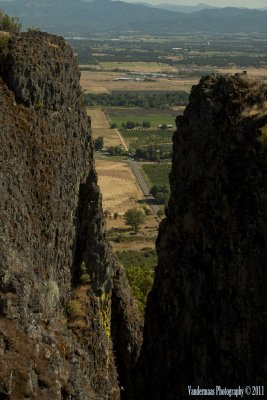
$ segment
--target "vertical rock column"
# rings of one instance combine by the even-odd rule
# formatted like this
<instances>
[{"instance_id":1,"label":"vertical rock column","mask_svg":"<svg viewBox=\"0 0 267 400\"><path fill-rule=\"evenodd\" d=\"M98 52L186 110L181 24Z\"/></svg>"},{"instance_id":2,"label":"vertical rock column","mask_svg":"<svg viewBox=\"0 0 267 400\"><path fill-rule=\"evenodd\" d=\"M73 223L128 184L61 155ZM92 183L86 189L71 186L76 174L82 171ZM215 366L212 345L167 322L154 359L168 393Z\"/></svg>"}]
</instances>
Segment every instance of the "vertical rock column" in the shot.
<instances>
[{"instance_id":1,"label":"vertical rock column","mask_svg":"<svg viewBox=\"0 0 267 400\"><path fill-rule=\"evenodd\" d=\"M116 263L108 245L99 189L94 165L93 142L79 81L79 69L72 50L62 38L40 32L28 32L10 38L9 50L1 71L0 84L0 181L1 196L0 208L0 398L14 400L29 399L118 400L120 396L120 385L117 372L123 369L131 369L138 355L141 337L141 325L137 307L127 282ZM125 356L127 361L119 366L114 356L114 346ZM123 386L129 385L129 381L124 380Z\"/></svg>"},{"instance_id":2,"label":"vertical rock column","mask_svg":"<svg viewBox=\"0 0 267 400\"><path fill-rule=\"evenodd\" d=\"M267 377L266 365L267 359L266 333L267 329L267 161L266 136L261 135L260 128L267 123L267 88L261 82L249 81L245 74L231 77L213 76L202 78L199 84L193 88L188 105L183 116L177 118L177 130L174 135L173 164L170 176L171 196L165 219L161 224L157 241L158 263L153 288L149 296L145 317L144 339L137 371L135 399L174 400L188 398L188 386L210 388L220 385L228 388L250 385L263 385Z\"/></svg>"}]
</instances>

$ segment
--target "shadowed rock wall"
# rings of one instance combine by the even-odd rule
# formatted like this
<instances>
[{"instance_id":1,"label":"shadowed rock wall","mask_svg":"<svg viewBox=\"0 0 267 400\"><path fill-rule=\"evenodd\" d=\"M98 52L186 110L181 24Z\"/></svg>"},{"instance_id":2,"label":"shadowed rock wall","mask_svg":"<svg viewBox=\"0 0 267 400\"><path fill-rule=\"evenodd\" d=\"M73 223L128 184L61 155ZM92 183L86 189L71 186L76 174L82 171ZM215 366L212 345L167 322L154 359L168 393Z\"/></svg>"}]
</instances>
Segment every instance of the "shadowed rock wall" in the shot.
<instances>
[{"instance_id":1,"label":"shadowed rock wall","mask_svg":"<svg viewBox=\"0 0 267 400\"><path fill-rule=\"evenodd\" d=\"M149 296L145 317L144 340L139 361L135 394L135 399L172 400L188 398L188 385L195 387L214 388L216 384L228 388L250 385L263 385L267 377L267 348L266 344L267 320L267 298L266 294L267 276L267 158L266 137L261 135L259 128L267 124L267 88L262 83L251 81L244 74L231 77L213 76L202 78L199 84L193 88L188 105L183 116L177 117L177 130L174 135L173 164L170 176L171 196L165 219L161 224L157 241L158 263L153 289Z\"/></svg>"},{"instance_id":2,"label":"shadowed rock wall","mask_svg":"<svg viewBox=\"0 0 267 400\"><path fill-rule=\"evenodd\" d=\"M94 165L90 122L85 111L79 81L79 71L71 49L62 38L43 33L33 32L11 38L9 53L4 65L0 86L0 118L1 158L0 246L0 398L13 400L20 399L120 399L120 384L127 386L125 380L119 384L113 349L116 341L125 335L118 327L126 326L128 330L120 350L127 361L122 367L130 370L138 355L141 337L141 326L139 314L127 281L123 274L117 279L120 268L116 263L107 244L101 201ZM124 300L113 307L111 298L117 294ZM111 326L111 313L117 326ZM86 274L86 280L81 280L82 274ZM112 284L116 273L116 285Z\"/></svg>"}]
</instances>

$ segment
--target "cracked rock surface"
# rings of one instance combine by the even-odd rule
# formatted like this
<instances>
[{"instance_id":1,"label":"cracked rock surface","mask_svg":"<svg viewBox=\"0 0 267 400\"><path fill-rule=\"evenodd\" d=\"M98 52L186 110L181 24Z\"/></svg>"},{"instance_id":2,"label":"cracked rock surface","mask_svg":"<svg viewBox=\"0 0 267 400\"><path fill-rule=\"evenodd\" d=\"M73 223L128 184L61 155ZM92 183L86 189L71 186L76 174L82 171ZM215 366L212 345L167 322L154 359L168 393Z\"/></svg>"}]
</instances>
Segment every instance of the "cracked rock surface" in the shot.
<instances>
[{"instance_id":1,"label":"cracked rock surface","mask_svg":"<svg viewBox=\"0 0 267 400\"><path fill-rule=\"evenodd\" d=\"M158 262L153 289L149 296L145 317L144 339L137 370L135 399L171 400L188 399L188 386L210 388L220 385L224 387L236 387L256 384L262 386L267 379L267 298L266 293L267 277L267 140L259 129L267 123L267 86L260 82L249 80L245 74L230 77L214 76L204 77L197 86L193 87L189 102L183 116L177 117L177 130L174 135L173 165L170 177L171 195L165 218L161 224L157 241Z\"/></svg>"},{"instance_id":2,"label":"cracked rock surface","mask_svg":"<svg viewBox=\"0 0 267 400\"><path fill-rule=\"evenodd\" d=\"M0 188L1 193L0 210L0 398L12 400L31 399L48 399L89 400L120 399L120 385L127 387L128 382L117 374L121 369L114 356L114 349L119 342L121 358L126 360L123 365L123 369L131 371L139 352L142 326L137 307L125 276L111 253L107 240L99 190L94 166L93 147L89 119L86 114L79 82L79 71L72 50L62 38L39 32L29 32L10 38L8 56L4 61L0 81L0 159L1 163ZM86 283L81 280L81 274L86 272Z\"/></svg>"}]
</instances>

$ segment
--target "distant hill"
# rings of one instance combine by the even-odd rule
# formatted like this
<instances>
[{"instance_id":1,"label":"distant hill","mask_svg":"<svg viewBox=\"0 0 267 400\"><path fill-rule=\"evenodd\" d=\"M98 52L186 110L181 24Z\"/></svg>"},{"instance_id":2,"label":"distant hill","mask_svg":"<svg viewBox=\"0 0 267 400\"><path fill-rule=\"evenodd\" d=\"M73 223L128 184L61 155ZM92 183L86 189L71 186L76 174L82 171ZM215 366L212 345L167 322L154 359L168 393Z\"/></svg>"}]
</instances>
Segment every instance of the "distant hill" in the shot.
<instances>
[{"instance_id":1,"label":"distant hill","mask_svg":"<svg viewBox=\"0 0 267 400\"><path fill-rule=\"evenodd\" d=\"M64 34L70 33L81 34L88 34L96 32L127 32L131 31L151 34L196 32L217 33L226 32L230 33L245 32L267 32L267 11L254 10L234 8L208 9L187 13L160 9L156 7L149 7L143 4L126 3L122 1L98 0L87 2L80 0L16 0L12 1L0 1L0 8L11 15L19 17L24 27L35 26L53 33Z\"/></svg>"},{"instance_id":2,"label":"distant hill","mask_svg":"<svg viewBox=\"0 0 267 400\"><path fill-rule=\"evenodd\" d=\"M155 6L157 8L166 10L170 11L186 13L191 13L203 10L204 9L218 8L205 4L199 3L198 5L192 6L182 5L178 5L166 3L163 3Z\"/></svg>"}]
</instances>

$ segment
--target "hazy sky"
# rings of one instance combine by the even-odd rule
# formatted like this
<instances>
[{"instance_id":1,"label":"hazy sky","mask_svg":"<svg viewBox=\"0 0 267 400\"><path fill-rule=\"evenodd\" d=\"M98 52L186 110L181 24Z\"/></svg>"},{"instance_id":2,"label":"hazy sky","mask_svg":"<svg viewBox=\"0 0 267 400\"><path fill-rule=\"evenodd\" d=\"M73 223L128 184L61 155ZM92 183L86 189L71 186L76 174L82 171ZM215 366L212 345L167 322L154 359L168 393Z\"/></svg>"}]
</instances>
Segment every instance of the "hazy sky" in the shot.
<instances>
[{"instance_id":1,"label":"hazy sky","mask_svg":"<svg viewBox=\"0 0 267 400\"><path fill-rule=\"evenodd\" d=\"M157 4L166 3L180 5L195 5L201 3L203 3L215 6L222 7L226 7L230 6L235 7L245 7L252 8L267 7L267 0L205 0L151 0L125 0L123 1L134 2L147 2L153 4Z\"/></svg>"}]
</instances>

